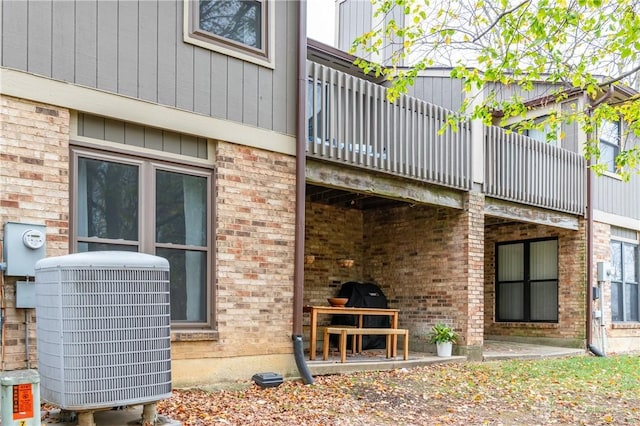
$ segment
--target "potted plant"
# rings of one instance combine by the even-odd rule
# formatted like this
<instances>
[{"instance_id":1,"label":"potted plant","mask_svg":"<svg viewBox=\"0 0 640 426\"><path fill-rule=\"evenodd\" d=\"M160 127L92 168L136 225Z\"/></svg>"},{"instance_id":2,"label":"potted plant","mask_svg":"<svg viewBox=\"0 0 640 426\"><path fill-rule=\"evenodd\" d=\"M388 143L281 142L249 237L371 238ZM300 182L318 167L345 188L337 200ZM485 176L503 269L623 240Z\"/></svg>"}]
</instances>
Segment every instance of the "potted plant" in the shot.
<instances>
[{"instance_id":1,"label":"potted plant","mask_svg":"<svg viewBox=\"0 0 640 426\"><path fill-rule=\"evenodd\" d=\"M438 323L433 326L429 335L429 342L436 344L437 351L437 355L441 357L451 356L452 350L452 345L457 339L457 335L452 328L442 323Z\"/></svg>"}]
</instances>

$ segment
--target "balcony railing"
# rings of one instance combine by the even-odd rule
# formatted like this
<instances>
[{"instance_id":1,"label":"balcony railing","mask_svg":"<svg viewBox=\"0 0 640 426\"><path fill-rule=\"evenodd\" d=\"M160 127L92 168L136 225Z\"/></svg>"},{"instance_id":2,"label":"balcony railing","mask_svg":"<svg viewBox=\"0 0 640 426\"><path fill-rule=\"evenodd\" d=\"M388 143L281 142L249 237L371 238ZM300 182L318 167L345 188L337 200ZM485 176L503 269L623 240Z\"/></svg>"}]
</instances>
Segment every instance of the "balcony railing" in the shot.
<instances>
[{"instance_id":1,"label":"balcony railing","mask_svg":"<svg viewBox=\"0 0 640 426\"><path fill-rule=\"evenodd\" d=\"M485 132L485 177L484 192L489 196L570 213L585 214L585 160L583 156L497 127L486 127Z\"/></svg>"},{"instance_id":2,"label":"balcony railing","mask_svg":"<svg viewBox=\"0 0 640 426\"><path fill-rule=\"evenodd\" d=\"M400 96L394 104L386 100L386 88L317 63L307 61L308 82L307 91L307 156L433 184L469 191L472 185L471 126L469 122L462 123L455 132L444 124L452 112L438 106L407 96ZM585 160L581 155L495 127L482 127L484 133L485 183L483 188L487 196L574 214L585 214Z\"/></svg>"},{"instance_id":3,"label":"balcony railing","mask_svg":"<svg viewBox=\"0 0 640 426\"><path fill-rule=\"evenodd\" d=\"M307 156L337 162L421 181L467 190L471 188L471 139L469 123L463 123L456 132L448 128L441 132L450 111L438 106L403 95L394 104L387 101L384 87L319 64L307 61L309 79L307 97L307 119L308 123Z\"/></svg>"}]
</instances>

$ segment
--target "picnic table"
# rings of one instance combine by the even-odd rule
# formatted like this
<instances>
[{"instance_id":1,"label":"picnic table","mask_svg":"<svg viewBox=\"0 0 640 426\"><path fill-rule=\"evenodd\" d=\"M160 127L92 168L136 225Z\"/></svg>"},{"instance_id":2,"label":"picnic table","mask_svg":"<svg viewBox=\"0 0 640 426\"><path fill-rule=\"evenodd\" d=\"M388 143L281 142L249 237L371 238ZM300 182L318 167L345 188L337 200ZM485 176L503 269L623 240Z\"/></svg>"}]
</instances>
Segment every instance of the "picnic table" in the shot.
<instances>
[{"instance_id":1,"label":"picnic table","mask_svg":"<svg viewBox=\"0 0 640 426\"><path fill-rule=\"evenodd\" d=\"M363 317L366 315L385 315L391 317L391 328L398 329L398 309L350 307L342 306L306 306L302 309L310 314L310 348L309 359L314 361L316 355L318 318L318 314L348 315L358 315L358 328L362 328L363 324ZM395 358L397 343L397 335L394 335L391 341L391 353ZM360 335L358 340L359 348L359 352L361 349L361 337Z\"/></svg>"}]
</instances>

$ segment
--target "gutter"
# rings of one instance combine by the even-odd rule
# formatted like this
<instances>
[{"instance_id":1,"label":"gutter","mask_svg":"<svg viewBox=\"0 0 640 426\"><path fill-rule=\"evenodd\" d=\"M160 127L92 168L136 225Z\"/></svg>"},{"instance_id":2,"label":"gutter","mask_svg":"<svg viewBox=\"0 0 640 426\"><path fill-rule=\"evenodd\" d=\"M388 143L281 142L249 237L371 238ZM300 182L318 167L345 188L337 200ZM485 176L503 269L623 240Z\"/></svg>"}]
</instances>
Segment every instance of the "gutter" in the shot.
<instances>
[{"instance_id":1,"label":"gutter","mask_svg":"<svg viewBox=\"0 0 640 426\"><path fill-rule=\"evenodd\" d=\"M607 356L593 345L592 321L593 279L593 206L593 172L591 169L591 156L588 157L587 164L587 180L586 184L587 192L587 222L586 226L587 240L587 290L586 313L586 333L587 349L595 355L601 357ZM591 102L587 101L588 107L587 114L591 115L591 110L607 100L613 96L615 89L613 85L610 85L606 93L595 101ZM587 140L591 139L593 136L590 132L587 136ZM607 330L602 330L603 334Z\"/></svg>"},{"instance_id":2,"label":"gutter","mask_svg":"<svg viewBox=\"0 0 640 426\"><path fill-rule=\"evenodd\" d=\"M293 326L292 335L294 354L297 368L305 384L313 384L314 380L310 373L304 357L302 325L303 313L304 267L305 217L305 192L306 152L306 117L305 113L306 105L307 80L306 65L307 48L306 25L306 0L299 0L298 29L298 58L297 68L298 90L296 128L296 185L294 271L293 306Z\"/></svg>"}]
</instances>

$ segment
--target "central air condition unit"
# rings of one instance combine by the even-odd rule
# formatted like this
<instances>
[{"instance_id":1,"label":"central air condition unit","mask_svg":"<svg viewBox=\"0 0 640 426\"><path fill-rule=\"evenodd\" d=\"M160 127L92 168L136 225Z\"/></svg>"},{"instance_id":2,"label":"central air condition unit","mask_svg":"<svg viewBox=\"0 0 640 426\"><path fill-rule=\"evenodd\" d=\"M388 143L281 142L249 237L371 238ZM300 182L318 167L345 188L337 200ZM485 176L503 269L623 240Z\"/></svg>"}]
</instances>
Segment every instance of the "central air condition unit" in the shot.
<instances>
[{"instance_id":1,"label":"central air condition unit","mask_svg":"<svg viewBox=\"0 0 640 426\"><path fill-rule=\"evenodd\" d=\"M169 265L166 259L141 253L104 251L74 254L43 259L37 262L35 267L38 366L42 399L63 409L76 411L155 402L171 396L170 325L170 292Z\"/></svg>"}]
</instances>

